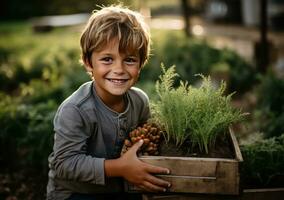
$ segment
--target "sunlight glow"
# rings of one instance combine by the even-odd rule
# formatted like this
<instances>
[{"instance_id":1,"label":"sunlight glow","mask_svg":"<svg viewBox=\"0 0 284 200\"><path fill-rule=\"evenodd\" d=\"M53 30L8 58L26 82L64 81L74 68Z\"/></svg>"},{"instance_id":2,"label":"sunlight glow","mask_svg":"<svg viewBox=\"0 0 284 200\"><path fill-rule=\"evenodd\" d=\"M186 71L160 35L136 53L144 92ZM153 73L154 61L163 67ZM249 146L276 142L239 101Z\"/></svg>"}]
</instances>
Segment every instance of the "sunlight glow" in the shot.
<instances>
[{"instance_id":1,"label":"sunlight glow","mask_svg":"<svg viewBox=\"0 0 284 200\"><path fill-rule=\"evenodd\" d=\"M195 25L192 27L192 31L193 35L195 35L200 36L204 34L204 28L200 25Z\"/></svg>"}]
</instances>

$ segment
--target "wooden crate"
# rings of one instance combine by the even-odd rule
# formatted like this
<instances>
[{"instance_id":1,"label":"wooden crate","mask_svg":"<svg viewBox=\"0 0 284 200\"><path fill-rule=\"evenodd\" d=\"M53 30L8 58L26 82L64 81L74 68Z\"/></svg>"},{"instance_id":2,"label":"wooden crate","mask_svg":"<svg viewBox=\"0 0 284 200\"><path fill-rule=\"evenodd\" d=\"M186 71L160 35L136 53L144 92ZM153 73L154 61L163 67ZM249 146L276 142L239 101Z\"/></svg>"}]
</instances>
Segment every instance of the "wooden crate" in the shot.
<instances>
[{"instance_id":1,"label":"wooden crate","mask_svg":"<svg viewBox=\"0 0 284 200\"><path fill-rule=\"evenodd\" d=\"M232 130L230 128L230 138L233 149L234 149L234 159L215 158L182 157L149 156L143 156L139 158L144 162L158 166L169 168L171 171L171 175L156 175L163 179L169 181L172 185L169 190L169 192L178 193L196 193L219 194L226 194L235 195L239 194L239 182L240 178L239 173L239 165L243 160L236 138ZM131 192L139 191L140 189L126 182L125 187L126 191Z\"/></svg>"}]
</instances>

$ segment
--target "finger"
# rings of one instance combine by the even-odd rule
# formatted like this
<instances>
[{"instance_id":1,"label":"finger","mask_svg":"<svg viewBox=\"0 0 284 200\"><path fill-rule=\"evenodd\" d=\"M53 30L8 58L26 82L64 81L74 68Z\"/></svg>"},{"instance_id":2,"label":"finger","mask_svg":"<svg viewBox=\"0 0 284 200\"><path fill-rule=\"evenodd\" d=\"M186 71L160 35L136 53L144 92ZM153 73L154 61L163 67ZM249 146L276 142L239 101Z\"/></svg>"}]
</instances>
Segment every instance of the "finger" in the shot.
<instances>
[{"instance_id":1,"label":"finger","mask_svg":"<svg viewBox=\"0 0 284 200\"><path fill-rule=\"evenodd\" d=\"M162 186L155 185L147 181L146 180L143 184L143 187L145 187L147 191L154 192L165 192L168 190L164 187L160 187Z\"/></svg>"},{"instance_id":2,"label":"finger","mask_svg":"<svg viewBox=\"0 0 284 200\"><path fill-rule=\"evenodd\" d=\"M146 187L142 185L137 186L144 191L151 192L153 191L151 190Z\"/></svg>"},{"instance_id":3,"label":"finger","mask_svg":"<svg viewBox=\"0 0 284 200\"><path fill-rule=\"evenodd\" d=\"M130 150L133 151L137 152L140 147L142 146L144 141L142 140L140 140L134 144L131 148Z\"/></svg>"},{"instance_id":4,"label":"finger","mask_svg":"<svg viewBox=\"0 0 284 200\"><path fill-rule=\"evenodd\" d=\"M170 174L170 170L166 168L156 166L148 164L147 165L147 170L149 173L156 174Z\"/></svg>"},{"instance_id":5,"label":"finger","mask_svg":"<svg viewBox=\"0 0 284 200\"><path fill-rule=\"evenodd\" d=\"M155 185L165 188L169 188L171 186L170 182L164 180L160 178L155 177L155 176L150 175L146 177L146 181L147 181Z\"/></svg>"}]
</instances>

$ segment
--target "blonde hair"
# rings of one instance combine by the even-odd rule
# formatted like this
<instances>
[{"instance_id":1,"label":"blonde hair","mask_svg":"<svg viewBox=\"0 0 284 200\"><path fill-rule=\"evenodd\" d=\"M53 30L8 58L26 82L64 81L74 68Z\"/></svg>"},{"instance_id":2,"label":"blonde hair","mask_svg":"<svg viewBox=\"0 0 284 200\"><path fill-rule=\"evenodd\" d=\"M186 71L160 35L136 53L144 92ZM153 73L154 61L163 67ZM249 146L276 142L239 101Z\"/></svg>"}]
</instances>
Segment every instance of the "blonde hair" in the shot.
<instances>
[{"instance_id":1,"label":"blonde hair","mask_svg":"<svg viewBox=\"0 0 284 200\"><path fill-rule=\"evenodd\" d=\"M106 44L110 42L114 38L118 38L119 44L119 51L124 53L128 53L139 52L140 60L140 66L143 67L147 60L149 56L150 46L150 36L149 29L144 20L143 16L137 12L131 10L120 5L104 7L100 10L94 11L89 20L81 36L80 45L81 43L81 51L82 53L81 58L83 62L90 61L91 57L93 51L99 51L103 49Z\"/></svg>"}]
</instances>

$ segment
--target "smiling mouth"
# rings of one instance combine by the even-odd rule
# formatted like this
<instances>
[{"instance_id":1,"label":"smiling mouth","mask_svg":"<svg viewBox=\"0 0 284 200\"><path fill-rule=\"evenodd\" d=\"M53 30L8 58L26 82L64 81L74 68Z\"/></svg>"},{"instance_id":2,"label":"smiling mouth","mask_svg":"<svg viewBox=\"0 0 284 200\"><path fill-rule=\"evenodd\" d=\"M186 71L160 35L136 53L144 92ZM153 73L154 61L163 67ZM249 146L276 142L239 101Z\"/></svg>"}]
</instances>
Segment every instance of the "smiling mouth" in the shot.
<instances>
[{"instance_id":1,"label":"smiling mouth","mask_svg":"<svg viewBox=\"0 0 284 200\"><path fill-rule=\"evenodd\" d=\"M128 81L128 79L113 79L107 78L107 80L113 83L120 84L122 84Z\"/></svg>"}]
</instances>

